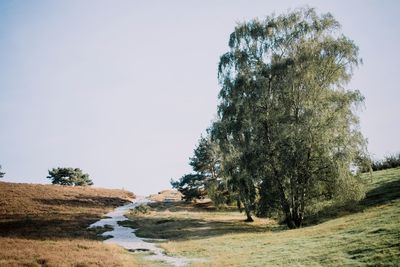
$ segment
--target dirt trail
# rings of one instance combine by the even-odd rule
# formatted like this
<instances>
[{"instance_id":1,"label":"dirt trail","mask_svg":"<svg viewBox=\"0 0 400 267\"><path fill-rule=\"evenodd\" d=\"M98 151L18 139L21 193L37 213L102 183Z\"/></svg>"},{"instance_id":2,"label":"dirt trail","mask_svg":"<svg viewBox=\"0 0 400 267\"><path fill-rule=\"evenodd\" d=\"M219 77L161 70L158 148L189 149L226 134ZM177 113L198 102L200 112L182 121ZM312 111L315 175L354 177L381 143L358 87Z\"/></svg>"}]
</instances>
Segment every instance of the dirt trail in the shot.
<instances>
[{"instance_id":1,"label":"dirt trail","mask_svg":"<svg viewBox=\"0 0 400 267\"><path fill-rule=\"evenodd\" d=\"M103 227L107 225L111 226L113 229L112 231L104 232L102 236L113 236L103 242L108 243L117 244L131 251L148 251L154 255L145 257L150 260L156 260L165 262L175 266L184 266L195 260L179 257L174 257L165 255L163 250L155 245L154 243L146 242L146 239L140 238L135 235L135 229L119 225L118 222L128 220L124 215L131 209L143 204L150 202L150 200L143 198L138 198L131 203L117 208L113 211L107 214L106 213L107 218L102 219L90 225L89 227Z\"/></svg>"}]
</instances>

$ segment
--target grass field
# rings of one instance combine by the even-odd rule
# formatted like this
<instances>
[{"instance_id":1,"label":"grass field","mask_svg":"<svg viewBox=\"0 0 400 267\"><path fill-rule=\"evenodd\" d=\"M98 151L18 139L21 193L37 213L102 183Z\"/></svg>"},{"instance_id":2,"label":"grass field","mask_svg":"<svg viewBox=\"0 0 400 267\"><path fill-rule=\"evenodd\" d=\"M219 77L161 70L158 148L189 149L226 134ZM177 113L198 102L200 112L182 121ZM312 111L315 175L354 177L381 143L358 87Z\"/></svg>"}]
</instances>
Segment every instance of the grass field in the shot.
<instances>
[{"instance_id":1,"label":"grass field","mask_svg":"<svg viewBox=\"0 0 400 267\"><path fill-rule=\"evenodd\" d=\"M290 230L271 219L256 218L254 223L244 223L244 216L233 208L217 209L206 203L192 204L181 202L164 203L160 202L153 203L129 214L130 220L121 224L138 229L136 235L163 240L156 241L170 255L201 259L201 262L193 262L190 266L399 266L400 258L400 168L375 172L364 176L368 189L365 199L350 207L322 205L317 215L307 220L307 227L295 230ZM130 253L117 246L103 244L97 235L106 229L87 230L87 226L115 207L121 205L134 196L127 191L91 188L5 183L0 181L0 266L81 266L168 266L164 263L147 261L145 253Z\"/></svg>"},{"instance_id":2,"label":"grass field","mask_svg":"<svg viewBox=\"0 0 400 267\"><path fill-rule=\"evenodd\" d=\"M244 215L232 210L216 210L210 207L197 206L180 202L176 203L155 203L140 212L133 212L129 215L130 221L123 224L139 229L136 235L144 237L168 239L159 244L171 255L205 259L206 263L192 263L193 266L375 266L400 266L400 168L396 168L363 175L369 189L365 199L351 207L327 206L318 213L318 219L312 218L308 222L310 226L294 230L288 230L272 220L264 219L256 219L254 223L243 223ZM163 266L160 262L148 263L148 266Z\"/></svg>"},{"instance_id":3,"label":"grass field","mask_svg":"<svg viewBox=\"0 0 400 267\"><path fill-rule=\"evenodd\" d=\"M101 218L103 214L127 202L127 200L135 196L127 191L82 187L69 187L52 185L22 184L0 182L0 266L115 266L138 266L132 255L119 247L102 244L97 234L104 229L87 230L87 226Z\"/></svg>"}]
</instances>

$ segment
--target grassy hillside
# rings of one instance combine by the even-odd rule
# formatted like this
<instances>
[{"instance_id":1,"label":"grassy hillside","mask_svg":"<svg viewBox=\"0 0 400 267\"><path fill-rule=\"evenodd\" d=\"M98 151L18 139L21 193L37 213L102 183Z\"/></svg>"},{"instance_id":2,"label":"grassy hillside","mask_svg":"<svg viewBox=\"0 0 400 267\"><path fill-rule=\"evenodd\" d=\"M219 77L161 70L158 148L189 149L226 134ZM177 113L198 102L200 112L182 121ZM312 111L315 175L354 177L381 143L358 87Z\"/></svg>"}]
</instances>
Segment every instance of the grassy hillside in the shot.
<instances>
[{"instance_id":1,"label":"grassy hillside","mask_svg":"<svg viewBox=\"0 0 400 267\"><path fill-rule=\"evenodd\" d=\"M211 208L198 207L181 203L156 203L145 209L145 213L134 212L129 216L131 220L128 225L141 228L136 232L139 236L155 238L165 238L169 241L159 243L169 254L197 258L203 258L207 260L207 266L387 266L398 266L400 261L400 168L366 174L364 178L367 183L368 191L365 199L350 208L331 206L326 206L324 210L320 211L318 220L309 223L320 223L314 225L295 230L288 230L269 219L258 219L253 223L244 223L242 214L230 210L216 211ZM193 263L193 266L204 266L204 263ZM154 267L160 264L155 262Z\"/></svg>"},{"instance_id":2,"label":"grassy hillside","mask_svg":"<svg viewBox=\"0 0 400 267\"><path fill-rule=\"evenodd\" d=\"M99 240L97 233L103 229L88 230L87 226L101 218L107 212L123 204L130 198L135 197L132 193L125 191L94 188L56 186L56 185L22 184L0 182L0 266L135 266L133 257L119 247L102 244Z\"/></svg>"}]
</instances>

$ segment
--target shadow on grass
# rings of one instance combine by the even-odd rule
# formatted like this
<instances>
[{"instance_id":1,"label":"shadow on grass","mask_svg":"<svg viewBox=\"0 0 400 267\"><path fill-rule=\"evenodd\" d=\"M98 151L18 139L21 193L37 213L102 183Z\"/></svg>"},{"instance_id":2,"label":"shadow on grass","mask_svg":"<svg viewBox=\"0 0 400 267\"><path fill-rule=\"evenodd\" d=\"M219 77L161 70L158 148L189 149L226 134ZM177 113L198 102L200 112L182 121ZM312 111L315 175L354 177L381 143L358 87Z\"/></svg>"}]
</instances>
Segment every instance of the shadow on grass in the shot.
<instances>
[{"instance_id":1,"label":"shadow on grass","mask_svg":"<svg viewBox=\"0 0 400 267\"><path fill-rule=\"evenodd\" d=\"M53 199L43 198L45 199L37 198L32 200L41 204L55 206L71 207L88 208L94 208L111 207L115 207L120 206L127 203L127 201L120 198L114 197L105 197L93 196L89 197L85 196L80 196L79 198L63 199L57 199L51 198Z\"/></svg>"},{"instance_id":2,"label":"shadow on grass","mask_svg":"<svg viewBox=\"0 0 400 267\"><path fill-rule=\"evenodd\" d=\"M392 181L388 181L380 184L375 188L368 191L364 199L356 203L349 203L338 205L332 205L327 207L323 209L317 213L306 217L304 222L304 226L307 226L317 224L336 218L351 214L357 212L361 212L368 208L386 204L390 203L395 200L400 198L400 179Z\"/></svg>"},{"instance_id":3,"label":"shadow on grass","mask_svg":"<svg viewBox=\"0 0 400 267\"><path fill-rule=\"evenodd\" d=\"M380 205L388 203L392 201L400 198L400 179L393 181L387 182L371 190L366 193L366 198L359 203L364 207L368 207Z\"/></svg>"},{"instance_id":4,"label":"shadow on grass","mask_svg":"<svg viewBox=\"0 0 400 267\"><path fill-rule=\"evenodd\" d=\"M142 216L144 217L138 217L132 218L128 221L119 222L120 225L137 229L135 233L140 237L153 239L184 240L191 240L223 235L231 233L251 233L264 232L270 228L271 226L250 224L242 221L210 221L199 219L179 218L151 217Z\"/></svg>"},{"instance_id":5,"label":"shadow on grass","mask_svg":"<svg viewBox=\"0 0 400 267\"><path fill-rule=\"evenodd\" d=\"M160 212L166 211L177 212L181 211L196 212L206 212L227 211L237 211L237 207L235 206L228 206L217 208L213 206L211 202L199 203L193 203L182 201L177 201L173 202L157 202L146 204L149 206L155 211Z\"/></svg>"},{"instance_id":6,"label":"shadow on grass","mask_svg":"<svg viewBox=\"0 0 400 267\"><path fill-rule=\"evenodd\" d=\"M48 216L44 217L34 216L28 216L24 217L20 216L12 219L4 219L0 221L0 237L12 237L28 239L37 239L41 240L48 239L87 239L100 240L104 239L98 235L110 229L108 227L100 228L86 229L90 224L100 219L100 216L93 216L93 214L83 214L76 214L72 216L65 216L64 218L60 218L60 216Z\"/></svg>"},{"instance_id":7,"label":"shadow on grass","mask_svg":"<svg viewBox=\"0 0 400 267\"><path fill-rule=\"evenodd\" d=\"M260 232L281 230L282 227L277 225L272 219L270 223L260 222L251 223L245 222L245 216L237 216L238 211L236 207L230 206L231 207L216 208L210 203L199 203L195 204L182 201L176 202L156 202L147 204L148 208L144 209L144 213L132 211L128 216L129 220L119 224L136 229L136 235L143 238L177 240L187 240L200 239L215 236L219 236L231 233L256 233Z\"/></svg>"},{"instance_id":8,"label":"shadow on grass","mask_svg":"<svg viewBox=\"0 0 400 267\"><path fill-rule=\"evenodd\" d=\"M13 237L29 239L64 239L64 238L101 240L105 238L99 236L100 233L107 231L107 228L101 228L87 229L89 225L101 219L104 211L109 210L127 203L127 201L120 198L92 196L93 197L81 196L69 199L59 199L37 198L32 200L40 204L40 209L31 211L30 213L17 213L10 214L6 213L0 214L0 237Z\"/></svg>"}]
</instances>

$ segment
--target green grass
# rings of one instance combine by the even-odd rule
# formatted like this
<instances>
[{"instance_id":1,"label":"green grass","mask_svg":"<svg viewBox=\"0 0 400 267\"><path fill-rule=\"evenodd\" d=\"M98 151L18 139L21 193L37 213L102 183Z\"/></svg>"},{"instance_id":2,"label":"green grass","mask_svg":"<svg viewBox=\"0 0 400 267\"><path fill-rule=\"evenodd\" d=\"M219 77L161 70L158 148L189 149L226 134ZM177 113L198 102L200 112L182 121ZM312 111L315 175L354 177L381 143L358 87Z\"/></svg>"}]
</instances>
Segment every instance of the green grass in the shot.
<instances>
[{"instance_id":1,"label":"green grass","mask_svg":"<svg viewBox=\"0 0 400 267\"><path fill-rule=\"evenodd\" d=\"M400 168L375 172L371 175L366 173L364 178L367 182L368 191L365 199L351 206L326 206L319 214L323 219L308 222L310 226L294 230L288 230L269 219L258 219L253 223L243 223L244 215L231 210L218 211L210 209L198 208L181 203L177 205L169 204L162 204L152 205L144 215L139 213L128 215L131 220L128 224L135 228L139 227L137 234L144 237L168 239L159 243L164 248L168 254L196 258L206 258L207 263L192 263L193 266L342 266L399 266L400 262Z\"/></svg>"},{"instance_id":2,"label":"green grass","mask_svg":"<svg viewBox=\"0 0 400 267\"><path fill-rule=\"evenodd\" d=\"M276 224L276 222L270 219L265 219L255 218L255 223L248 223L244 221L244 215L238 212L236 208L216 209L207 205L194 205L189 203L181 202L169 203L157 202L148 204L146 212L141 213L136 210L131 211L128 215L129 221L120 222L121 225L128 226L137 229L136 234L141 237L182 241L183 240L191 240L222 235L232 233L258 233L285 228Z\"/></svg>"}]
</instances>

